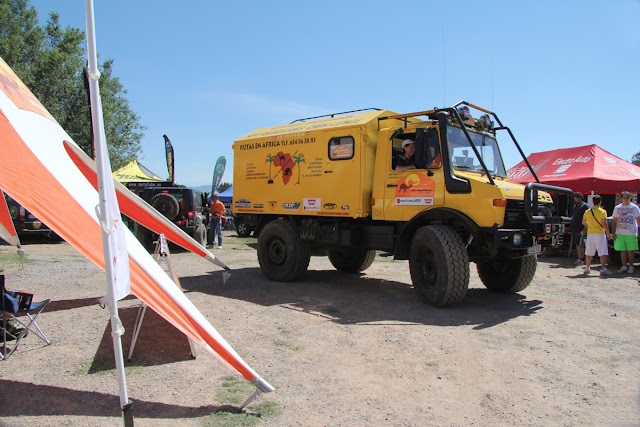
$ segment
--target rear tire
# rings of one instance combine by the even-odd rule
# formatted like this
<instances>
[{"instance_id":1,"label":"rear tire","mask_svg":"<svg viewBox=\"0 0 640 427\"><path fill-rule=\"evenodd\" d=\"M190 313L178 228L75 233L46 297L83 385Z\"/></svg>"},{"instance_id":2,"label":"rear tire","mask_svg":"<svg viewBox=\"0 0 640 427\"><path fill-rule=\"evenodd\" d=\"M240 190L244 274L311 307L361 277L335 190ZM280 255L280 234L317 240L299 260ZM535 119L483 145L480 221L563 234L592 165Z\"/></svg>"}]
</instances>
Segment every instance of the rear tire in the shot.
<instances>
[{"instance_id":1,"label":"rear tire","mask_svg":"<svg viewBox=\"0 0 640 427\"><path fill-rule=\"evenodd\" d=\"M414 288L422 302L438 307L450 306L461 302L466 295L470 276L469 259L462 238L449 227L442 225L430 225L419 228L411 241L409 262L410 272Z\"/></svg>"},{"instance_id":2,"label":"rear tire","mask_svg":"<svg viewBox=\"0 0 640 427\"><path fill-rule=\"evenodd\" d=\"M262 230L258 238L258 247L257 251L258 259L261 269L266 276L271 280L284 282L293 281L300 279L307 269L310 261L310 251L308 246L300 237L294 227L288 222L284 220L275 220L266 224Z\"/></svg>"},{"instance_id":3,"label":"rear tire","mask_svg":"<svg viewBox=\"0 0 640 427\"><path fill-rule=\"evenodd\" d=\"M351 248L348 247L335 250L330 250L328 256L331 263L337 270L348 273L358 273L364 271L371 266L374 261L376 254L376 250L370 250Z\"/></svg>"},{"instance_id":4,"label":"rear tire","mask_svg":"<svg viewBox=\"0 0 640 427\"><path fill-rule=\"evenodd\" d=\"M179 212L180 208L179 204L177 200L173 195L166 193L157 193L151 200L151 206L167 218L168 220L173 221L177 216Z\"/></svg>"},{"instance_id":5,"label":"rear tire","mask_svg":"<svg viewBox=\"0 0 640 427\"><path fill-rule=\"evenodd\" d=\"M492 291L507 293L516 293L526 289L534 278L537 267L537 259L535 255L520 258L512 259L499 259L488 262L477 262L477 269L479 276L486 288Z\"/></svg>"},{"instance_id":6,"label":"rear tire","mask_svg":"<svg viewBox=\"0 0 640 427\"><path fill-rule=\"evenodd\" d=\"M235 226L238 236L241 237L246 238L244 237L249 237L251 233L251 231L247 223L242 222L238 222Z\"/></svg>"}]
</instances>

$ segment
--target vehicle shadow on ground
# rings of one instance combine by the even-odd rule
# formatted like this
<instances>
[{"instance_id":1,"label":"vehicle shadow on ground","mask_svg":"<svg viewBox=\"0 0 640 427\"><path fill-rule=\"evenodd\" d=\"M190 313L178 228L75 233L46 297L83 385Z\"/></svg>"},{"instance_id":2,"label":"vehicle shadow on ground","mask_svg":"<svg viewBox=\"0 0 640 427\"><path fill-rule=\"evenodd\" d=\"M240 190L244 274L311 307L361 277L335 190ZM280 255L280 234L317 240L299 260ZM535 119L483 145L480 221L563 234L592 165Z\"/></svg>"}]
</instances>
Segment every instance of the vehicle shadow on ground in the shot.
<instances>
[{"instance_id":1,"label":"vehicle shadow on ground","mask_svg":"<svg viewBox=\"0 0 640 427\"><path fill-rule=\"evenodd\" d=\"M0 399L3 403L0 407L0 417L37 416L61 416L65 415L107 417L114 417L114 424L120 421L121 417L119 396L105 393L75 390L69 388L44 385L8 380L0 380ZM201 417L218 412L236 412L234 407L226 405L210 405L194 407L145 401L135 400L132 407L135 418L163 419L194 418ZM247 415L260 416L257 414L247 413ZM20 400L19 396L28 397Z\"/></svg>"},{"instance_id":2,"label":"vehicle shadow on ground","mask_svg":"<svg viewBox=\"0 0 640 427\"><path fill-rule=\"evenodd\" d=\"M130 361L127 361L131 346L134 327L140 306L119 308L119 316L126 333L121 336L125 366L149 366L167 364L192 359L189 343L187 337L151 309L146 308L140 329ZM88 374L111 370L115 369L115 361L113 355L113 341L111 333L111 325L107 313L105 313L105 326L101 340L88 370Z\"/></svg>"},{"instance_id":3,"label":"vehicle shadow on ground","mask_svg":"<svg viewBox=\"0 0 640 427\"><path fill-rule=\"evenodd\" d=\"M546 264L550 267L548 268L553 268L557 269L559 268L571 270L581 271L581 268L575 264L577 258L570 258L562 256L563 257L538 257L538 262Z\"/></svg>"},{"instance_id":4,"label":"vehicle shadow on ground","mask_svg":"<svg viewBox=\"0 0 640 427\"><path fill-rule=\"evenodd\" d=\"M211 280L211 276L181 277L181 283L186 292L197 292L245 301L264 306L277 306L307 314L324 317L339 324L383 324L387 322L402 322L438 326L474 326L474 329L485 329L522 316L530 316L542 308L542 300L528 300L522 294L501 294L482 289L470 289L462 303L449 308L435 308L420 302L410 284L373 278L363 275L346 274L334 270L308 271L302 281L287 283L267 280L258 268L233 269L231 280L224 286L221 280Z\"/></svg>"}]
</instances>

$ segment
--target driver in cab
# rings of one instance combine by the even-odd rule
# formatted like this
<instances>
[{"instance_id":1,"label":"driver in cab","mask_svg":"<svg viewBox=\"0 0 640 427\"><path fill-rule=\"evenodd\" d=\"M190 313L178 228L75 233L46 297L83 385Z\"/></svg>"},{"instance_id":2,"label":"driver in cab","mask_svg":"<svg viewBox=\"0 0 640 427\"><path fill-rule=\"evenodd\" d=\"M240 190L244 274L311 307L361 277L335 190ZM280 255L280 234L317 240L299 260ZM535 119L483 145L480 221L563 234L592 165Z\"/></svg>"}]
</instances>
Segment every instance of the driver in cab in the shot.
<instances>
[{"instance_id":1,"label":"driver in cab","mask_svg":"<svg viewBox=\"0 0 640 427\"><path fill-rule=\"evenodd\" d=\"M403 172L409 169L415 169L416 167L414 160L415 148L415 142L410 139L405 139L402 143L403 154L394 157L393 169L398 172Z\"/></svg>"}]
</instances>

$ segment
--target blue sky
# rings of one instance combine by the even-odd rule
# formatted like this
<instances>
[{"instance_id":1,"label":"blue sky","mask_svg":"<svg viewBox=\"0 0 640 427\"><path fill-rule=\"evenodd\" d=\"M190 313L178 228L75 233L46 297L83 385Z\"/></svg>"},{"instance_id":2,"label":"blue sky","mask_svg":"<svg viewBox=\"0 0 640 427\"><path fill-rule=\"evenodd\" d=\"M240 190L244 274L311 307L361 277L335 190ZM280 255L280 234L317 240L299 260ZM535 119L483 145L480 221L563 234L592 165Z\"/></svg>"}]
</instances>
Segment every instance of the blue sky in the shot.
<instances>
[{"instance_id":1,"label":"blue sky","mask_svg":"<svg viewBox=\"0 0 640 427\"><path fill-rule=\"evenodd\" d=\"M595 144L628 161L640 148L637 101L640 95L640 0L575 1L395 1L254 1L230 2L208 1L96 1L95 6L97 47L101 59L114 58L115 73L128 91L127 97L148 130L142 142L143 154L138 160L161 177L168 177L164 154L163 133L171 139L175 150L176 182L189 186L210 185L215 161L220 156L227 156L227 169L223 181L232 182L233 141L257 128L288 123L299 118L369 107L383 108L403 113L450 105L462 99L495 111L503 123L513 131L525 154L558 148ZM61 25L85 29L84 1L32 0L43 26L52 10L60 14ZM500 142L507 169L522 160L504 134Z\"/></svg>"}]
</instances>

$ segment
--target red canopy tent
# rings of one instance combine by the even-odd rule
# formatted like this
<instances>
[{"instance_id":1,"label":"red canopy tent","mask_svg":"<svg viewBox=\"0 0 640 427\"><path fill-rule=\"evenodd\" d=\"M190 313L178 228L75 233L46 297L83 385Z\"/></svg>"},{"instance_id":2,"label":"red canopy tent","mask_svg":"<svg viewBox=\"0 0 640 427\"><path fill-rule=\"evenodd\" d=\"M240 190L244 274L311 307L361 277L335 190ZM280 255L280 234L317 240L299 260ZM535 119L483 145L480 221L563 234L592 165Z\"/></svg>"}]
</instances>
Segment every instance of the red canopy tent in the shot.
<instances>
[{"instance_id":1,"label":"red canopy tent","mask_svg":"<svg viewBox=\"0 0 640 427\"><path fill-rule=\"evenodd\" d=\"M580 192L584 194L615 194L623 191L640 192L640 167L619 158L613 155L596 145L592 144L584 146L533 153L527 157L537 176L543 184L553 185L572 189L575 192ZM523 183L536 182L524 160L507 171L509 178L512 182Z\"/></svg>"}]
</instances>

